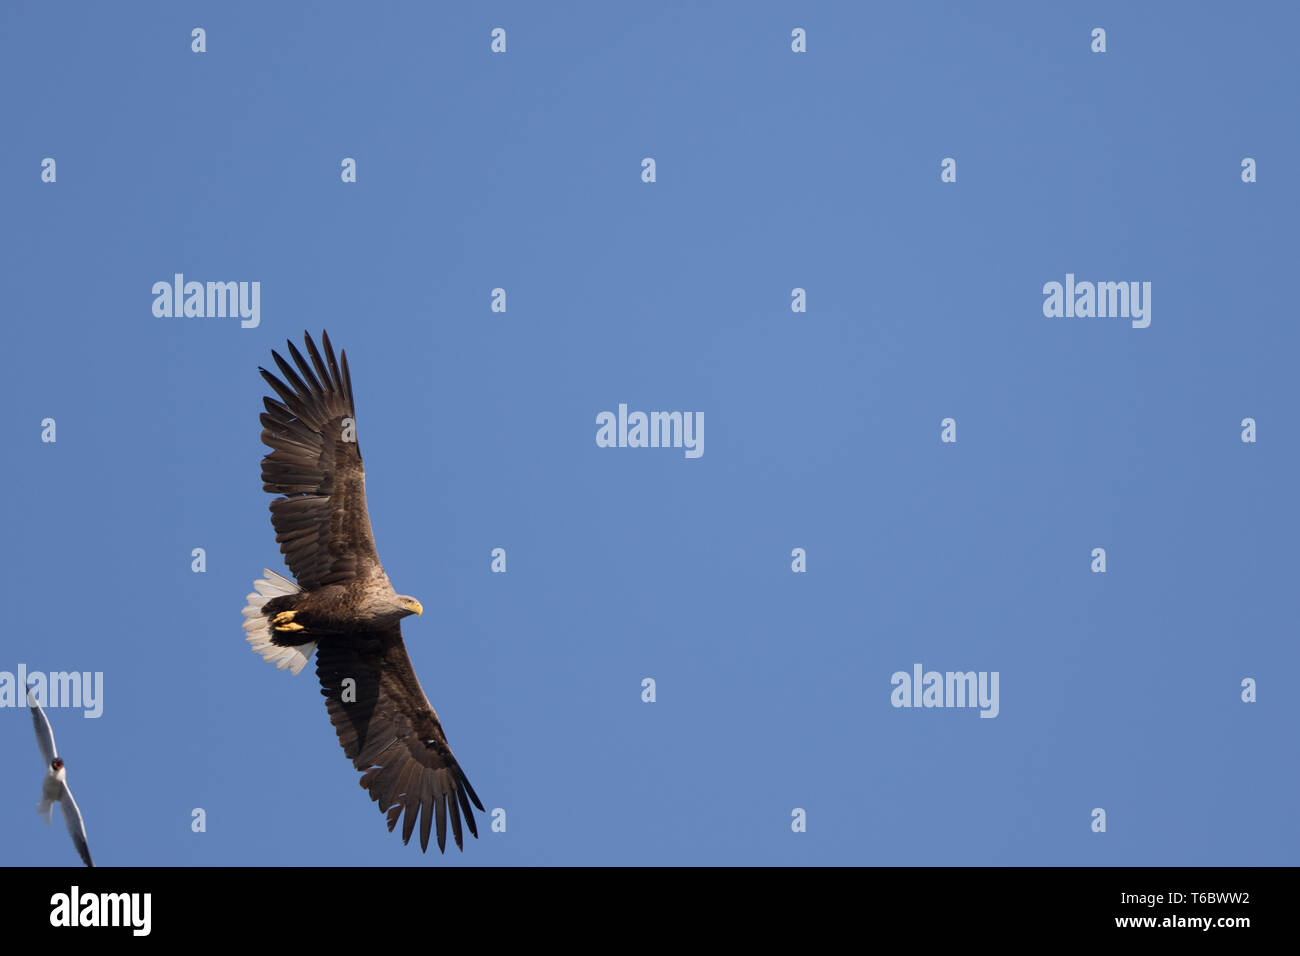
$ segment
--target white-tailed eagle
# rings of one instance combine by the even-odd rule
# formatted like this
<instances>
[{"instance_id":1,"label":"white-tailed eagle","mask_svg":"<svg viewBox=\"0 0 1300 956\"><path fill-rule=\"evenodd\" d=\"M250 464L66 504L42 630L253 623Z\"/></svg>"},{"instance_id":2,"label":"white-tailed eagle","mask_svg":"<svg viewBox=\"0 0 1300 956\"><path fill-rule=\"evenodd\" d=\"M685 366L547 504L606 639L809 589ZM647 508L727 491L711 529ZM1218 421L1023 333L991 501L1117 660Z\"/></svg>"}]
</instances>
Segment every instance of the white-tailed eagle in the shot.
<instances>
[{"instance_id":1,"label":"white-tailed eagle","mask_svg":"<svg viewBox=\"0 0 1300 956\"><path fill-rule=\"evenodd\" d=\"M259 371L280 399L264 398L261 439L272 451L262 459L263 489L279 496L269 504L277 541L296 583L270 570L256 582L244 611L247 640L264 659L298 674L315 651L323 697L345 754L363 774L359 782L386 815L390 832L403 814L402 839L408 842L419 820L421 848L426 851L435 817L438 848L445 852L447 815L456 845L462 849L462 817L471 834L478 837L471 805L484 809L453 754L437 717L418 681L401 636L400 619L423 611L419 600L395 592L378 559L367 510L362 459L356 439L354 402L346 351L338 362L327 334L322 333L322 353L305 333L306 358L290 341L287 347L297 369L272 350L283 381L265 369Z\"/></svg>"}]
</instances>

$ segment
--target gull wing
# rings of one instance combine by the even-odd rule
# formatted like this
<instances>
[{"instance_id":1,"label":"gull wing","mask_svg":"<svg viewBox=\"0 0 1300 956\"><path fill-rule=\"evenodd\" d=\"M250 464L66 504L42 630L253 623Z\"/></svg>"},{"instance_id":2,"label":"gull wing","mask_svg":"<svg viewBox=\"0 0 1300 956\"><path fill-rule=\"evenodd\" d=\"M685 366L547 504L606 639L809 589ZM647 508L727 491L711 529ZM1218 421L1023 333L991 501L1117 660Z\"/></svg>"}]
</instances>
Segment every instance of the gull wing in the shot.
<instances>
[{"instance_id":1,"label":"gull wing","mask_svg":"<svg viewBox=\"0 0 1300 956\"><path fill-rule=\"evenodd\" d=\"M47 769L52 762L57 756L57 752L51 726L41 707L37 702L30 686L27 692L28 705L31 709L38 746L40 750Z\"/></svg>"},{"instance_id":2,"label":"gull wing","mask_svg":"<svg viewBox=\"0 0 1300 956\"><path fill-rule=\"evenodd\" d=\"M60 799L64 820L73 842L80 856L88 867L94 867L89 850L83 819L78 807L65 781Z\"/></svg>"}]
</instances>

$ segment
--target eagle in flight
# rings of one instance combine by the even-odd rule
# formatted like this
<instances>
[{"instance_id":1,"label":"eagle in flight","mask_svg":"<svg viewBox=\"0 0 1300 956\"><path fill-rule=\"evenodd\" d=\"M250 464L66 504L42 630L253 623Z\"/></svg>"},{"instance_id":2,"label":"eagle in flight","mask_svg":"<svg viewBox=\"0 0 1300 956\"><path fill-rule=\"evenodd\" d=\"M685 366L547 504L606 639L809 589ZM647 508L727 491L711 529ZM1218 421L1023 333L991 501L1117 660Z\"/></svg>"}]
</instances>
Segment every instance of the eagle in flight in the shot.
<instances>
[{"instance_id":1,"label":"eagle in flight","mask_svg":"<svg viewBox=\"0 0 1300 956\"><path fill-rule=\"evenodd\" d=\"M287 347L297 369L272 350L283 381L263 368L259 371L280 399L264 398L261 439L272 451L262 459L263 489L279 496L269 504L277 542L297 583L266 569L243 611L248 642L263 659L298 675L314 652L326 707L346 756L363 775L359 783L386 814L390 832L403 814L402 839L408 843L419 819L421 850L427 850L435 813L438 848L445 852L447 815L457 847L462 846L462 817L471 834L478 837L471 805L484 809L451 750L437 716L420 686L401 637L400 619L423 611L419 600L395 592L378 559L367 508L362 460L356 438L354 402L346 351L337 359L327 334L322 333L322 351L305 332L306 357L289 341Z\"/></svg>"}]
</instances>

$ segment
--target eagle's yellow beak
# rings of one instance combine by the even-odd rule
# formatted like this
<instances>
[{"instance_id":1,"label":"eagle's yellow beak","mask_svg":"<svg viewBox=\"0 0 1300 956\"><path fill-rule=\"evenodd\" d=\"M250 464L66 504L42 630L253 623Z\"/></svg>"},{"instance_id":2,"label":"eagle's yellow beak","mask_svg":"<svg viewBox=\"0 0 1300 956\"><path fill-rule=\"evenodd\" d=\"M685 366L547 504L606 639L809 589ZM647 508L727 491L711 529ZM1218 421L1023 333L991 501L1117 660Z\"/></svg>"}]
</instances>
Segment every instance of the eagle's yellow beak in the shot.
<instances>
[{"instance_id":1,"label":"eagle's yellow beak","mask_svg":"<svg viewBox=\"0 0 1300 956\"><path fill-rule=\"evenodd\" d=\"M417 616L422 616L423 606L418 600L412 599L411 600L408 606Z\"/></svg>"}]
</instances>

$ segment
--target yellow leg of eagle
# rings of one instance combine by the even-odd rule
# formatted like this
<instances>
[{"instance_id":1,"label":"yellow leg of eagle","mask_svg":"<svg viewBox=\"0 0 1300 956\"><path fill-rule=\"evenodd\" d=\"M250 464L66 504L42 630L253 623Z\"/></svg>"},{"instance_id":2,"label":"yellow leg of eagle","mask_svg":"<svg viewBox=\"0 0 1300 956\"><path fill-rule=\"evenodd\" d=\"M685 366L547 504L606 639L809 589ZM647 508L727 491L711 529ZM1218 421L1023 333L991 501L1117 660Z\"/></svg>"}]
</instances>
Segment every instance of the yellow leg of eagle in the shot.
<instances>
[{"instance_id":1,"label":"yellow leg of eagle","mask_svg":"<svg viewBox=\"0 0 1300 956\"><path fill-rule=\"evenodd\" d=\"M296 612L291 610L279 613L272 620L272 626L275 631L283 633L296 632L305 630L304 625L293 622Z\"/></svg>"}]
</instances>

